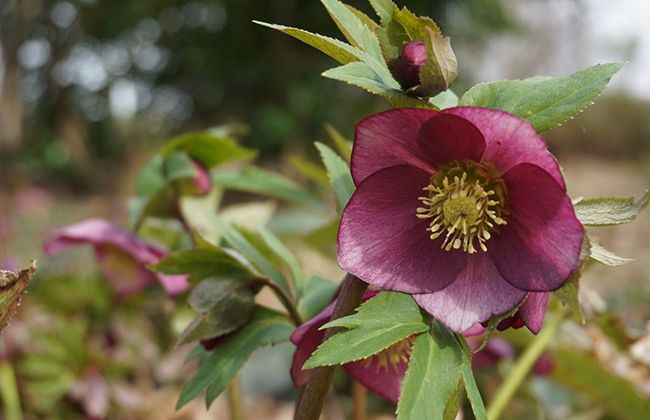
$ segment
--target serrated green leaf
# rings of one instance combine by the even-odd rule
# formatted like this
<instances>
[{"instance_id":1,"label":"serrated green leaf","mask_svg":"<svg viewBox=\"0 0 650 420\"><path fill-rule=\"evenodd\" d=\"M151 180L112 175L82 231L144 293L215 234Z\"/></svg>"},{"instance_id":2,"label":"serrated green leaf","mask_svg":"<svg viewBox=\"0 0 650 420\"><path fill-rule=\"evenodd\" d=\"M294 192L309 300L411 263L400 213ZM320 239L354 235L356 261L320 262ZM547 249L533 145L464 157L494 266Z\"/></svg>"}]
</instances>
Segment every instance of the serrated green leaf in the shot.
<instances>
[{"instance_id":1,"label":"serrated green leaf","mask_svg":"<svg viewBox=\"0 0 650 420\"><path fill-rule=\"evenodd\" d=\"M256 151L240 146L234 139L218 135L214 132L210 131L204 131L181 135L170 140L160 151L161 156L166 157L179 152L184 152L192 158L198 161L206 168L210 168L228 162L246 160L250 160L256 156Z\"/></svg>"},{"instance_id":2,"label":"serrated green leaf","mask_svg":"<svg viewBox=\"0 0 650 420\"><path fill-rule=\"evenodd\" d=\"M267 228L261 227L258 232L264 241L278 257L280 257L289 268L293 277L296 294L300 295L305 287L305 279L301 263L298 259L281 241L276 235Z\"/></svg>"},{"instance_id":3,"label":"serrated green leaf","mask_svg":"<svg viewBox=\"0 0 650 420\"><path fill-rule=\"evenodd\" d=\"M646 418L650 412L650 403L646 396L640 395L633 385L609 371L603 364L590 354L582 352L578 352L574 349L559 349L553 353L553 360L555 365L552 376L566 388L570 389L587 396L594 402L603 407L611 416L605 418L610 418L636 420Z\"/></svg>"},{"instance_id":4,"label":"serrated green leaf","mask_svg":"<svg viewBox=\"0 0 650 420\"><path fill-rule=\"evenodd\" d=\"M369 56L385 65L380 46L378 41L373 31L360 20L355 13L344 4L337 0L321 0L330 15L335 22L337 26L352 45L368 53Z\"/></svg>"},{"instance_id":5,"label":"serrated green leaf","mask_svg":"<svg viewBox=\"0 0 650 420\"><path fill-rule=\"evenodd\" d=\"M316 142L315 144L321 155L321 157L329 175L330 181L333 187L337 203L339 213L341 213L355 190L355 186L352 178L348 164L330 148L322 143Z\"/></svg>"},{"instance_id":6,"label":"serrated green leaf","mask_svg":"<svg viewBox=\"0 0 650 420\"><path fill-rule=\"evenodd\" d=\"M465 106L480 106L503 110L526 119L540 132L559 126L563 123L586 109L605 88L612 76L622 68L622 62L595 65L566 77L550 78L543 78L537 77L529 79L497 82L478 84L466 92L461 98L460 105Z\"/></svg>"},{"instance_id":7,"label":"serrated green leaf","mask_svg":"<svg viewBox=\"0 0 650 420\"><path fill-rule=\"evenodd\" d=\"M198 247L190 249L177 251L168 255L156 264L149 266L151 270L167 274L188 274L197 279L209 277L221 277L247 279L253 278L257 275L240 260L226 250L216 247Z\"/></svg>"},{"instance_id":8,"label":"serrated green leaf","mask_svg":"<svg viewBox=\"0 0 650 420\"><path fill-rule=\"evenodd\" d=\"M254 23L280 31L297 39L315 48L343 64L353 62L358 60L357 55L351 52L352 46L336 39L313 33L300 29L286 26L267 23L259 21L253 21Z\"/></svg>"},{"instance_id":9,"label":"serrated green leaf","mask_svg":"<svg viewBox=\"0 0 650 420\"><path fill-rule=\"evenodd\" d=\"M579 281L583 271L589 259L591 248L591 243L587 235L585 235L582 247L579 256L578 264L575 270L563 286L553 292L557 298L561 301L563 305L569 307L572 311L578 315L583 324L585 321L585 317L579 302Z\"/></svg>"},{"instance_id":10,"label":"serrated green leaf","mask_svg":"<svg viewBox=\"0 0 650 420\"><path fill-rule=\"evenodd\" d=\"M304 369L310 369L315 367L342 364L367 358L386 349L395 343L421 332L426 331L428 327L419 308L410 295L394 292L384 292L366 301L358 308L355 314L332 321L324 325L320 329L339 327L347 328L347 330L337 333L318 347L304 365ZM349 345L354 342L354 346Z\"/></svg>"},{"instance_id":11,"label":"serrated green leaf","mask_svg":"<svg viewBox=\"0 0 650 420\"><path fill-rule=\"evenodd\" d=\"M264 255L257 249L245 237L242 233L232 226L224 221L214 213L210 212L205 215L221 233L226 241L236 250L252 263L262 274L266 276L289 294L291 294L291 290L287 281L284 277Z\"/></svg>"},{"instance_id":12,"label":"serrated green leaf","mask_svg":"<svg viewBox=\"0 0 650 420\"><path fill-rule=\"evenodd\" d=\"M606 226L627 223L632 221L647 207L650 200L650 192L646 191L641 198L637 200L633 197L618 197L587 199L581 200L574 204L576 215L582 224L586 226Z\"/></svg>"},{"instance_id":13,"label":"serrated green leaf","mask_svg":"<svg viewBox=\"0 0 650 420\"><path fill-rule=\"evenodd\" d=\"M218 337L232 332L244 325L248 320L254 308L254 297L259 288L255 286L254 281L245 281L229 279L220 279L210 278L203 281L193 288L188 298L188 303L193 310L200 315L183 331L178 340L178 345L198 340Z\"/></svg>"},{"instance_id":14,"label":"serrated green leaf","mask_svg":"<svg viewBox=\"0 0 650 420\"><path fill-rule=\"evenodd\" d=\"M366 63L358 62L352 62L323 72L322 76L332 79L345 82L352 85L362 88L371 93L383 96L389 97L401 94L401 89L395 86L387 85L382 77L374 71Z\"/></svg>"},{"instance_id":15,"label":"serrated green leaf","mask_svg":"<svg viewBox=\"0 0 650 420\"><path fill-rule=\"evenodd\" d=\"M372 31L374 32L379 26L373 19L361 11L351 6L346 4L345 6L356 16L358 20L362 22L365 25Z\"/></svg>"},{"instance_id":16,"label":"serrated green leaf","mask_svg":"<svg viewBox=\"0 0 650 420\"><path fill-rule=\"evenodd\" d=\"M303 320L304 319L311 319L323 310L332 300L338 288L337 284L320 276L313 275L309 277L298 302L297 309Z\"/></svg>"},{"instance_id":17,"label":"serrated green leaf","mask_svg":"<svg viewBox=\"0 0 650 420\"><path fill-rule=\"evenodd\" d=\"M397 420L442 420L449 402L454 397L463 377L463 367L468 365L468 359L463 348L452 333L434 320L430 332L420 335L415 339L409 364L402 386L401 393L397 408Z\"/></svg>"},{"instance_id":18,"label":"serrated green leaf","mask_svg":"<svg viewBox=\"0 0 650 420\"><path fill-rule=\"evenodd\" d=\"M618 266L626 264L635 261L632 259L621 257L612 252L597 244L592 241L591 243L590 258L603 264L610 266Z\"/></svg>"},{"instance_id":19,"label":"serrated green leaf","mask_svg":"<svg viewBox=\"0 0 650 420\"><path fill-rule=\"evenodd\" d=\"M227 338L201 362L196 372L185 385L177 403L177 408L180 408L186 404L207 388L206 401L208 407L214 400L226 387L252 353L258 348L266 345L279 343L288 340L294 329L288 318L281 314L257 305L249 321L244 327Z\"/></svg>"},{"instance_id":20,"label":"serrated green leaf","mask_svg":"<svg viewBox=\"0 0 650 420\"><path fill-rule=\"evenodd\" d=\"M397 6L390 0L369 0L371 5L375 11L382 21L383 24L387 20L391 19L393 11Z\"/></svg>"},{"instance_id":21,"label":"serrated green leaf","mask_svg":"<svg viewBox=\"0 0 650 420\"><path fill-rule=\"evenodd\" d=\"M23 295L32 277L36 270L36 263L34 260L29 267L15 272L13 271L0 270L0 331L7 325L19 306Z\"/></svg>"},{"instance_id":22,"label":"serrated green leaf","mask_svg":"<svg viewBox=\"0 0 650 420\"><path fill-rule=\"evenodd\" d=\"M322 207L319 200L302 189L299 185L287 178L269 171L254 167L249 167L238 172L224 171L212 171L212 179L215 184L224 188L245 191L279 198L316 208Z\"/></svg>"}]
</instances>

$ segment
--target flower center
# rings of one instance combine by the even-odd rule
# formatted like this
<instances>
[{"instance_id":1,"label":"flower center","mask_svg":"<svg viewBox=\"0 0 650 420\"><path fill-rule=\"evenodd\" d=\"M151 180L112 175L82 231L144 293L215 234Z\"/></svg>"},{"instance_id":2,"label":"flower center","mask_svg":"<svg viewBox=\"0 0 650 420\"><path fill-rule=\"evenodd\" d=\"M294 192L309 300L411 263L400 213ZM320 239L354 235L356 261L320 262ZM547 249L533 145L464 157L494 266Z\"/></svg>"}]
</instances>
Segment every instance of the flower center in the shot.
<instances>
[{"instance_id":1,"label":"flower center","mask_svg":"<svg viewBox=\"0 0 650 420\"><path fill-rule=\"evenodd\" d=\"M430 182L423 190L428 192L428 196L418 198L424 206L416 209L417 217L423 219L432 219L427 230L431 232L430 238L434 240L445 234L441 247L446 250L460 249L471 254L478 250L487 251L486 243L498 226L506 224L505 218L506 190L497 170L484 164L470 161L468 162L455 162L442 168L430 178Z\"/></svg>"},{"instance_id":2,"label":"flower center","mask_svg":"<svg viewBox=\"0 0 650 420\"><path fill-rule=\"evenodd\" d=\"M416 336L411 336L392 345L386 349L364 360L364 367L368 368L374 360L377 360L377 372L383 369L387 370L391 368L397 372L398 371L398 365L408 363L412 351L412 347Z\"/></svg>"}]
</instances>

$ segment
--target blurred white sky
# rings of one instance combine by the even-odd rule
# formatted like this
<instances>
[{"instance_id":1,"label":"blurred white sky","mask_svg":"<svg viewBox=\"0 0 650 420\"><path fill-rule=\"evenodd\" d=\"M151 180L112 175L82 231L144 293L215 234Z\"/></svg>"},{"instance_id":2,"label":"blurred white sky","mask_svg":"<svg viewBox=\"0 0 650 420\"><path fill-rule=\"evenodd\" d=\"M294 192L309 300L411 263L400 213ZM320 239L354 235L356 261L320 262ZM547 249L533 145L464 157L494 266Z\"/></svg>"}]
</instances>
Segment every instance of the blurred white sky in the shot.
<instances>
[{"instance_id":1,"label":"blurred white sky","mask_svg":"<svg viewBox=\"0 0 650 420\"><path fill-rule=\"evenodd\" d=\"M497 38L481 51L460 51L460 65L473 65L472 72L479 82L508 78L523 78L535 75L561 75L571 73L593 64L612 61L629 61L613 82L612 89L623 89L650 101L650 0L503 0L509 10L522 24L525 34L510 34Z\"/></svg>"}]
</instances>

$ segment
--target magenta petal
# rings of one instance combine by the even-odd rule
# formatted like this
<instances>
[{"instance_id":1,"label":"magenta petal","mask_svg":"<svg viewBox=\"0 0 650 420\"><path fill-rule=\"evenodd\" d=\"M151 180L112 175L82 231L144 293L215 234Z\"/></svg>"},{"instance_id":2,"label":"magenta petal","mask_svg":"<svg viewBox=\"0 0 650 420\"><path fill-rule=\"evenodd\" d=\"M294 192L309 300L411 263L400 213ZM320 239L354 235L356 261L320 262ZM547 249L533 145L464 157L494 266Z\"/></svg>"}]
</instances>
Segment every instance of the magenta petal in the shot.
<instances>
[{"instance_id":1,"label":"magenta petal","mask_svg":"<svg viewBox=\"0 0 650 420\"><path fill-rule=\"evenodd\" d=\"M188 275L171 275L157 274L157 278L158 278L166 294L171 297L176 296L188 290L191 286L188 280Z\"/></svg>"},{"instance_id":2,"label":"magenta petal","mask_svg":"<svg viewBox=\"0 0 650 420\"><path fill-rule=\"evenodd\" d=\"M318 329L329 320L334 303L332 305L329 314L321 316L323 313L319 314L317 317L302 325L292 334L291 341L296 345L296 349L293 355L290 373L295 386L300 387L306 384L309 378L309 370L303 370L302 367L316 349L322 342L324 338L325 332Z\"/></svg>"},{"instance_id":3,"label":"magenta petal","mask_svg":"<svg viewBox=\"0 0 650 420\"><path fill-rule=\"evenodd\" d=\"M514 358L515 354L513 346L508 342L497 337L491 337L484 348L484 349L472 355L472 367L475 369L482 369L493 365L506 358L510 359ZM480 341L474 340L469 342L471 350L475 350L480 346Z\"/></svg>"},{"instance_id":4,"label":"magenta petal","mask_svg":"<svg viewBox=\"0 0 650 420\"><path fill-rule=\"evenodd\" d=\"M531 332L537 334L541 329L544 319L550 295L550 293L540 292L531 292L518 311L520 317Z\"/></svg>"},{"instance_id":5,"label":"magenta petal","mask_svg":"<svg viewBox=\"0 0 650 420\"><path fill-rule=\"evenodd\" d=\"M431 173L433 169L430 164L422 160L422 154L419 149L418 140L420 128L425 121L438 114L436 111L419 109L401 108L375 114L360 121L356 126L355 139L351 162L351 171L355 184L358 185L371 174L385 168L399 165L410 164Z\"/></svg>"},{"instance_id":6,"label":"magenta petal","mask_svg":"<svg viewBox=\"0 0 650 420\"><path fill-rule=\"evenodd\" d=\"M544 141L536 132L532 125L525 120L503 111L478 107L457 107L444 110L443 112L459 116L471 121L482 133L485 139L486 145L483 161L490 162L496 166L503 174L517 164L526 162L534 164L546 170L560 185L565 185L556 160L548 150Z\"/></svg>"},{"instance_id":7,"label":"magenta petal","mask_svg":"<svg viewBox=\"0 0 650 420\"><path fill-rule=\"evenodd\" d=\"M501 227L501 232L494 234L488 245L488 250L499 271L508 282L519 289L529 291L551 291L559 288L576 268L584 237L584 229L576 217L572 204L564 189L545 170L532 164L524 163L516 166L503 175L507 187L510 213L507 217L507 225Z\"/></svg>"},{"instance_id":8,"label":"magenta petal","mask_svg":"<svg viewBox=\"0 0 650 420\"><path fill-rule=\"evenodd\" d=\"M434 293L412 295L417 303L424 309L449 328L459 333L466 331L478 323L486 321L492 316L510 311L523 299L526 293L513 287L503 279L491 260L488 254L481 252L469 257L467 266L450 285L443 289Z\"/></svg>"},{"instance_id":9,"label":"magenta petal","mask_svg":"<svg viewBox=\"0 0 650 420\"><path fill-rule=\"evenodd\" d=\"M428 221L416 217L416 210L419 206L418 196L423 194L422 188L428 184L429 178L425 172L412 166L396 166L376 172L361 183L347 205L343 213L338 236L338 262L344 270L379 288L410 293L426 293L442 289L452 282L465 266L468 254L458 250L447 251L441 250L439 242L429 239Z\"/></svg>"},{"instance_id":10,"label":"magenta petal","mask_svg":"<svg viewBox=\"0 0 650 420\"><path fill-rule=\"evenodd\" d=\"M114 287L118 295L125 296L140 291L156 279L154 275L135 259L131 255L112 245L103 244L95 246L95 253L98 262L104 274Z\"/></svg>"},{"instance_id":11,"label":"magenta petal","mask_svg":"<svg viewBox=\"0 0 650 420\"><path fill-rule=\"evenodd\" d=\"M373 356L368 360L364 360L343 365L343 368L355 379L371 391L394 404L398 402L402 382L409 364L401 362L395 365L381 366L378 358Z\"/></svg>"},{"instance_id":12,"label":"magenta petal","mask_svg":"<svg viewBox=\"0 0 650 420\"><path fill-rule=\"evenodd\" d=\"M486 146L484 137L479 129L466 119L450 114L438 114L426 121L422 126L419 136L419 142L427 162L439 165L455 161L480 161Z\"/></svg>"}]
</instances>

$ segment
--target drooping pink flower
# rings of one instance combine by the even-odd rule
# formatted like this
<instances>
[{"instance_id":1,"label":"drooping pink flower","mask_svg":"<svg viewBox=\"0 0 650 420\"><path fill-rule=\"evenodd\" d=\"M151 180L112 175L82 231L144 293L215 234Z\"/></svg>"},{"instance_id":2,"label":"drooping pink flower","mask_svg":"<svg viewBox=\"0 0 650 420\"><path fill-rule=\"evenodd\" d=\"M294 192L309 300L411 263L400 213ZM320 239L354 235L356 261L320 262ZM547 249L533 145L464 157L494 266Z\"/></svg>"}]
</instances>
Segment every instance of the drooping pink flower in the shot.
<instances>
[{"instance_id":1,"label":"drooping pink flower","mask_svg":"<svg viewBox=\"0 0 650 420\"><path fill-rule=\"evenodd\" d=\"M131 233L103 219L88 219L55 231L43 246L47 255L51 255L70 247L84 244L88 244L93 246L97 259L105 275L112 283L119 295L127 295L141 290L157 279L163 287L168 295L173 296L183 292L189 288L189 284L185 275L165 275L151 272L147 269L147 265L156 263L168 253L156 245L144 241Z\"/></svg>"},{"instance_id":2,"label":"drooping pink flower","mask_svg":"<svg viewBox=\"0 0 650 420\"><path fill-rule=\"evenodd\" d=\"M406 339L367 359L342 365L348 374L376 394L393 403L397 403L403 378L407 368L411 350L412 340ZM296 387L303 386L309 380L309 370L302 370L303 365L324 339L325 331L318 329L330 320L336 301L334 301L314 318L297 328L291 337L291 341L296 345L291 368L291 376ZM378 292L368 292L363 296L364 301L373 297Z\"/></svg>"},{"instance_id":3,"label":"drooping pink flower","mask_svg":"<svg viewBox=\"0 0 650 420\"><path fill-rule=\"evenodd\" d=\"M357 188L343 213L338 236L338 261L342 268L378 288L413 294L419 305L455 331L462 332L494 315L510 311L530 292L549 292L561 287L576 268L585 231L576 217L557 163L531 125L522 119L501 111L476 107L456 107L439 112L421 109L397 109L369 116L357 125L351 165L352 176Z\"/></svg>"}]
</instances>

